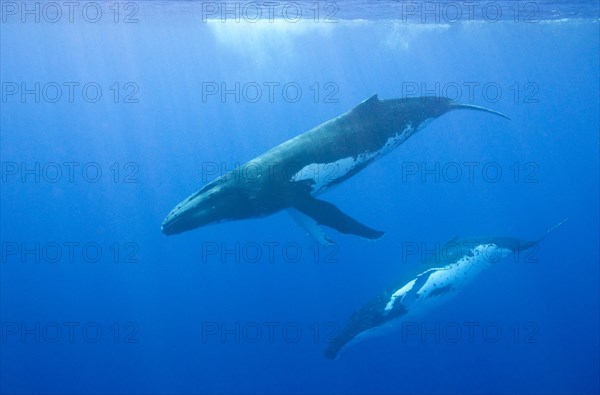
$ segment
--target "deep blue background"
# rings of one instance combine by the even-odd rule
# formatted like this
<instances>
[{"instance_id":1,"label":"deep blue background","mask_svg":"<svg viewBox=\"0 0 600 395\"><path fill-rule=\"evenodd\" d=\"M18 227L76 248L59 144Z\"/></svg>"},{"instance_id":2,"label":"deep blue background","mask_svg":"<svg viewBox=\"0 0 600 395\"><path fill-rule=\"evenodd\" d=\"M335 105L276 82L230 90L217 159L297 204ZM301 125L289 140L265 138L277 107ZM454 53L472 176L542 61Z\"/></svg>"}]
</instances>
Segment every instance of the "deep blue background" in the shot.
<instances>
[{"instance_id":1,"label":"deep blue background","mask_svg":"<svg viewBox=\"0 0 600 395\"><path fill-rule=\"evenodd\" d=\"M104 334L97 344L84 341L78 331L72 344L65 335L57 343L5 334L0 345L0 391L10 393L234 393L238 392L281 393L597 393L599 389L598 222L599 39L597 17L528 23L491 23L425 24L363 18L335 23L202 23L199 13L175 12L176 6L150 7L144 2L138 23L3 23L1 27L1 82L98 82L105 90L101 101L91 104L76 96L75 102L44 103L10 98L1 104L1 154L3 163L98 163L104 171L99 183L86 182L77 174L72 184L64 177L56 183L7 176L2 182L1 229L3 249L10 243L93 242L103 246L103 258L95 264L78 257L53 263L9 256L0 263L0 316L3 326L74 322L100 324ZM202 164L217 162L230 168L348 109L375 93L384 98L400 97L405 82L436 83L492 82L503 88L503 96L493 104L478 91L473 101L464 95L460 101L492 107L511 116L511 122L487 114L463 111L445 115L386 157L324 197L367 225L388 231L383 239L372 242L326 230L339 246L334 263L314 262L313 243L285 212L264 219L222 224L167 238L160 233L160 221L173 206L203 184ZM426 323L495 322L505 330L500 342L490 343L478 335L473 342L402 341L398 333L360 343L332 362L321 356L326 343L312 339L314 325L343 324L352 311L417 267L418 259L402 261L403 243L441 243L454 236L505 235L533 239L566 216L570 220L542 244L531 265L509 260L486 271L452 303L424 318ZM296 82L306 91L298 103L288 103L279 96L272 102L202 101L202 82L272 82ZM202 250L210 243L300 243L304 255L298 263L289 263L277 248L274 263L211 259L202 262ZM206 323L296 323L304 329L299 342L286 342L278 330L272 343L264 337L256 343L211 337L202 342L202 325ZM493 184L477 173L472 183L464 175L458 183L404 177L401 169L406 163L447 164L451 162L497 163L503 170L503 180ZM114 103L108 87L117 82L139 85L138 104ZM307 88L315 82L337 85L336 103L316 102ZM135 243L137 263L114 263L110 245ZM510 166L535 162L537 183L514 182ZM135 322L137 343L113 342L111 326ZM114 182L111 164L137 164L136 183ZM510 327L532 322L538 327L535 343L515 342ZM526 103L509 89L514 83L536 85L535 103Z\"/></svg>"}]
</instances>

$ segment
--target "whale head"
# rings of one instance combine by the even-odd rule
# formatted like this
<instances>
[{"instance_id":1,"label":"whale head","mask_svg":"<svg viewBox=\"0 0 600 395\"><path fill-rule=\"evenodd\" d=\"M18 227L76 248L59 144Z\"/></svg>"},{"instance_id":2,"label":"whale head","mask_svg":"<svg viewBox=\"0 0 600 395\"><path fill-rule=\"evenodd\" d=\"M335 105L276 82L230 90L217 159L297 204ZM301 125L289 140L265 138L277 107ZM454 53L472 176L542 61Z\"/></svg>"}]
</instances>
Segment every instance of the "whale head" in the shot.
<instances>
[{"instance_id":1,"label":"whale head","mask_svg":"<svg viewBox=\"0 0 600 395\"><path fill-rule=\"evenodd\" d=\"M256 207L257 202L262 200L257 198L261 191L258 181L240 178L235 170L214 180L178 204L164 219L161 226L162 232L167 235L173 235L207 225L224 221L244 219L259 216L263 208ZM267 212L269 208L264 208Z\"/></svg>"},{"instance_id":2,"label":"whale head","mask_svg":"<svg viewBox=\"0 0 600 395\"><path fill-rule=\"evenodd\" d=\"M228 207L232 206L232 201L235 195L225 193L223 179L219 178L208 184L195 193L191 195L174 207L162 222L161 229L164 234L169 235L177 234L186 231L212 223L217 222L221 219L221 213Z\"/></svg>"}]
</instances>

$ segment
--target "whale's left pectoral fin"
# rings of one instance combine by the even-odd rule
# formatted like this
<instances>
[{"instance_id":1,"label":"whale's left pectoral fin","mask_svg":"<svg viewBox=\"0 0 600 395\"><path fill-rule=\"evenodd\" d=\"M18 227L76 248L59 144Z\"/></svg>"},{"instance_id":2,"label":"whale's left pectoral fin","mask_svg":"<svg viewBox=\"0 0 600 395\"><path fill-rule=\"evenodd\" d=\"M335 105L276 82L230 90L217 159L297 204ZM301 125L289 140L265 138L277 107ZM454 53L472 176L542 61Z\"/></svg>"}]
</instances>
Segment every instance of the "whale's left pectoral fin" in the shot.
<instances>
[{"instance_id":1,"label":"whale's left pectoral fin","mask_svg":"<svg viewBox=\"0 0 600 395\"><path fill-rule=\"evenodd\" d=\"M338 232L346 234L353 234L370 239L376 239L382 236L384 232L372 229L342 212L338 207L331 203L321 200L315 198L311 195L305 195L294 200L292 207L312 218L319 224L327 226L337 230Z\"/></svg>"}]
</instances>

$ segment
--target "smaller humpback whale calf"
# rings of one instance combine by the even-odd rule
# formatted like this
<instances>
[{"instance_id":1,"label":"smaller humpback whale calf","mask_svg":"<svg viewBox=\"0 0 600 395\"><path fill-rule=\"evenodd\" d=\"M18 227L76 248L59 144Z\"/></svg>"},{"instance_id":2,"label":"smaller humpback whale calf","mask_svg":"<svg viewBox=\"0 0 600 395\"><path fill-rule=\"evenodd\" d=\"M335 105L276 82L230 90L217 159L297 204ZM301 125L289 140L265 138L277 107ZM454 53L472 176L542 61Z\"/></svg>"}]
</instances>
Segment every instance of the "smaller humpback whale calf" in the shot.
<instances>
[{"instance_id":1,"label":"smaller humpback whale calf","mask_svg":"<svg viewBox=\"0 0 600 395\"><path fill-rule=\"evenodd\" d=\"M313 237L324 243L328 241L315 225L325 225L345 234L352 234L371 239L380 238L383 232L370 228L344 213L336 205L314 197L348 179L401 144L435 118L455 109L467 109L487 112L508 118L498 112L477 106L457 103L445 97L426 97L379 100L376 94L351 110L275 147L245 164L217 178L181 202L167 215L162 224L162 232L167 235L173 235L218 222L254 218L267 216L288 208L298 223L302 224Z\"/></svg>"},{"instance_id":2,"label":"smaller humpback whale calf","mask_svg":"<svg viewBox=\"0 0 600 395\"><path fill-rule=\"evenodd\" d=\"M353 313L347 323L333 339L325 351L325 356L330 359L336 359L342 349L351 344L366 338L379 335L393 329L403 322L419 317L433 307L445 302L455 295L484 269L513 253L521 253L534 247L566 221L565 219L550 229L536 241L529 241L508 237L483 237L464 239L455 238L448 242L442 250L446 252L436 263L438 267L429 268L397 286L385 291Z\"/></svg>"}]
</instances>

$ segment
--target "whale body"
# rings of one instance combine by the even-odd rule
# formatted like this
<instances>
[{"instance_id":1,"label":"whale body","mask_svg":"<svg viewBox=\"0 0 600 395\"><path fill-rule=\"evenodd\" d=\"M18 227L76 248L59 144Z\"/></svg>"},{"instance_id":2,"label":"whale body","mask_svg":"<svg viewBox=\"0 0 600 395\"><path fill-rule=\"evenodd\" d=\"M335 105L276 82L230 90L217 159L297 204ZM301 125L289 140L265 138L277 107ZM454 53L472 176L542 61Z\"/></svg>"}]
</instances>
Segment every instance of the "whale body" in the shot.
<instances>
[{"instance_id":1,"label":"whale body","mask_svg":"<svg viewBox=\"0 0 600 395\"><path fill-rule=\"evenodd\" d=\"M366 338L383 334L397 328L402 322L422 316L432 308L448 301L472 281L480 272L513 253L521 253L533 248L552 232L564 223L566 219L550 229L538 240L529 241L508 237L482 237L463 239L456 238L447 243L442 250L447 252L436 262L438 266L429 268L408 280L402 281L400 286L391 287L353 313L338 335L334 337L325 351L325 356L330 359L336 359L343 348Z\"/></svg>"},{"instance_id":2,"label":"whale body","mask_svg":"<svg viewBox=\"0 0 600 395\"><path fill-rule=\"evenodd\" d=\"M352 177L374 161L390 152L428 124L432 120L454 109L467 109L483 111L507 118L498 112L481 107L457 103L445 97L427 97L380 100L374 95L351 110L275 147L245 164L217 178L181 202L167 215L162 224L162 232L168 236L219 222L268 216L284 209L293 209L302 224L308 228L312 225L324 225L346 234L353 234L370 239L380 238L384 232L370 228L344 213L334 204L315 198L320 194Z\"/></svg>"}]
</instances>

